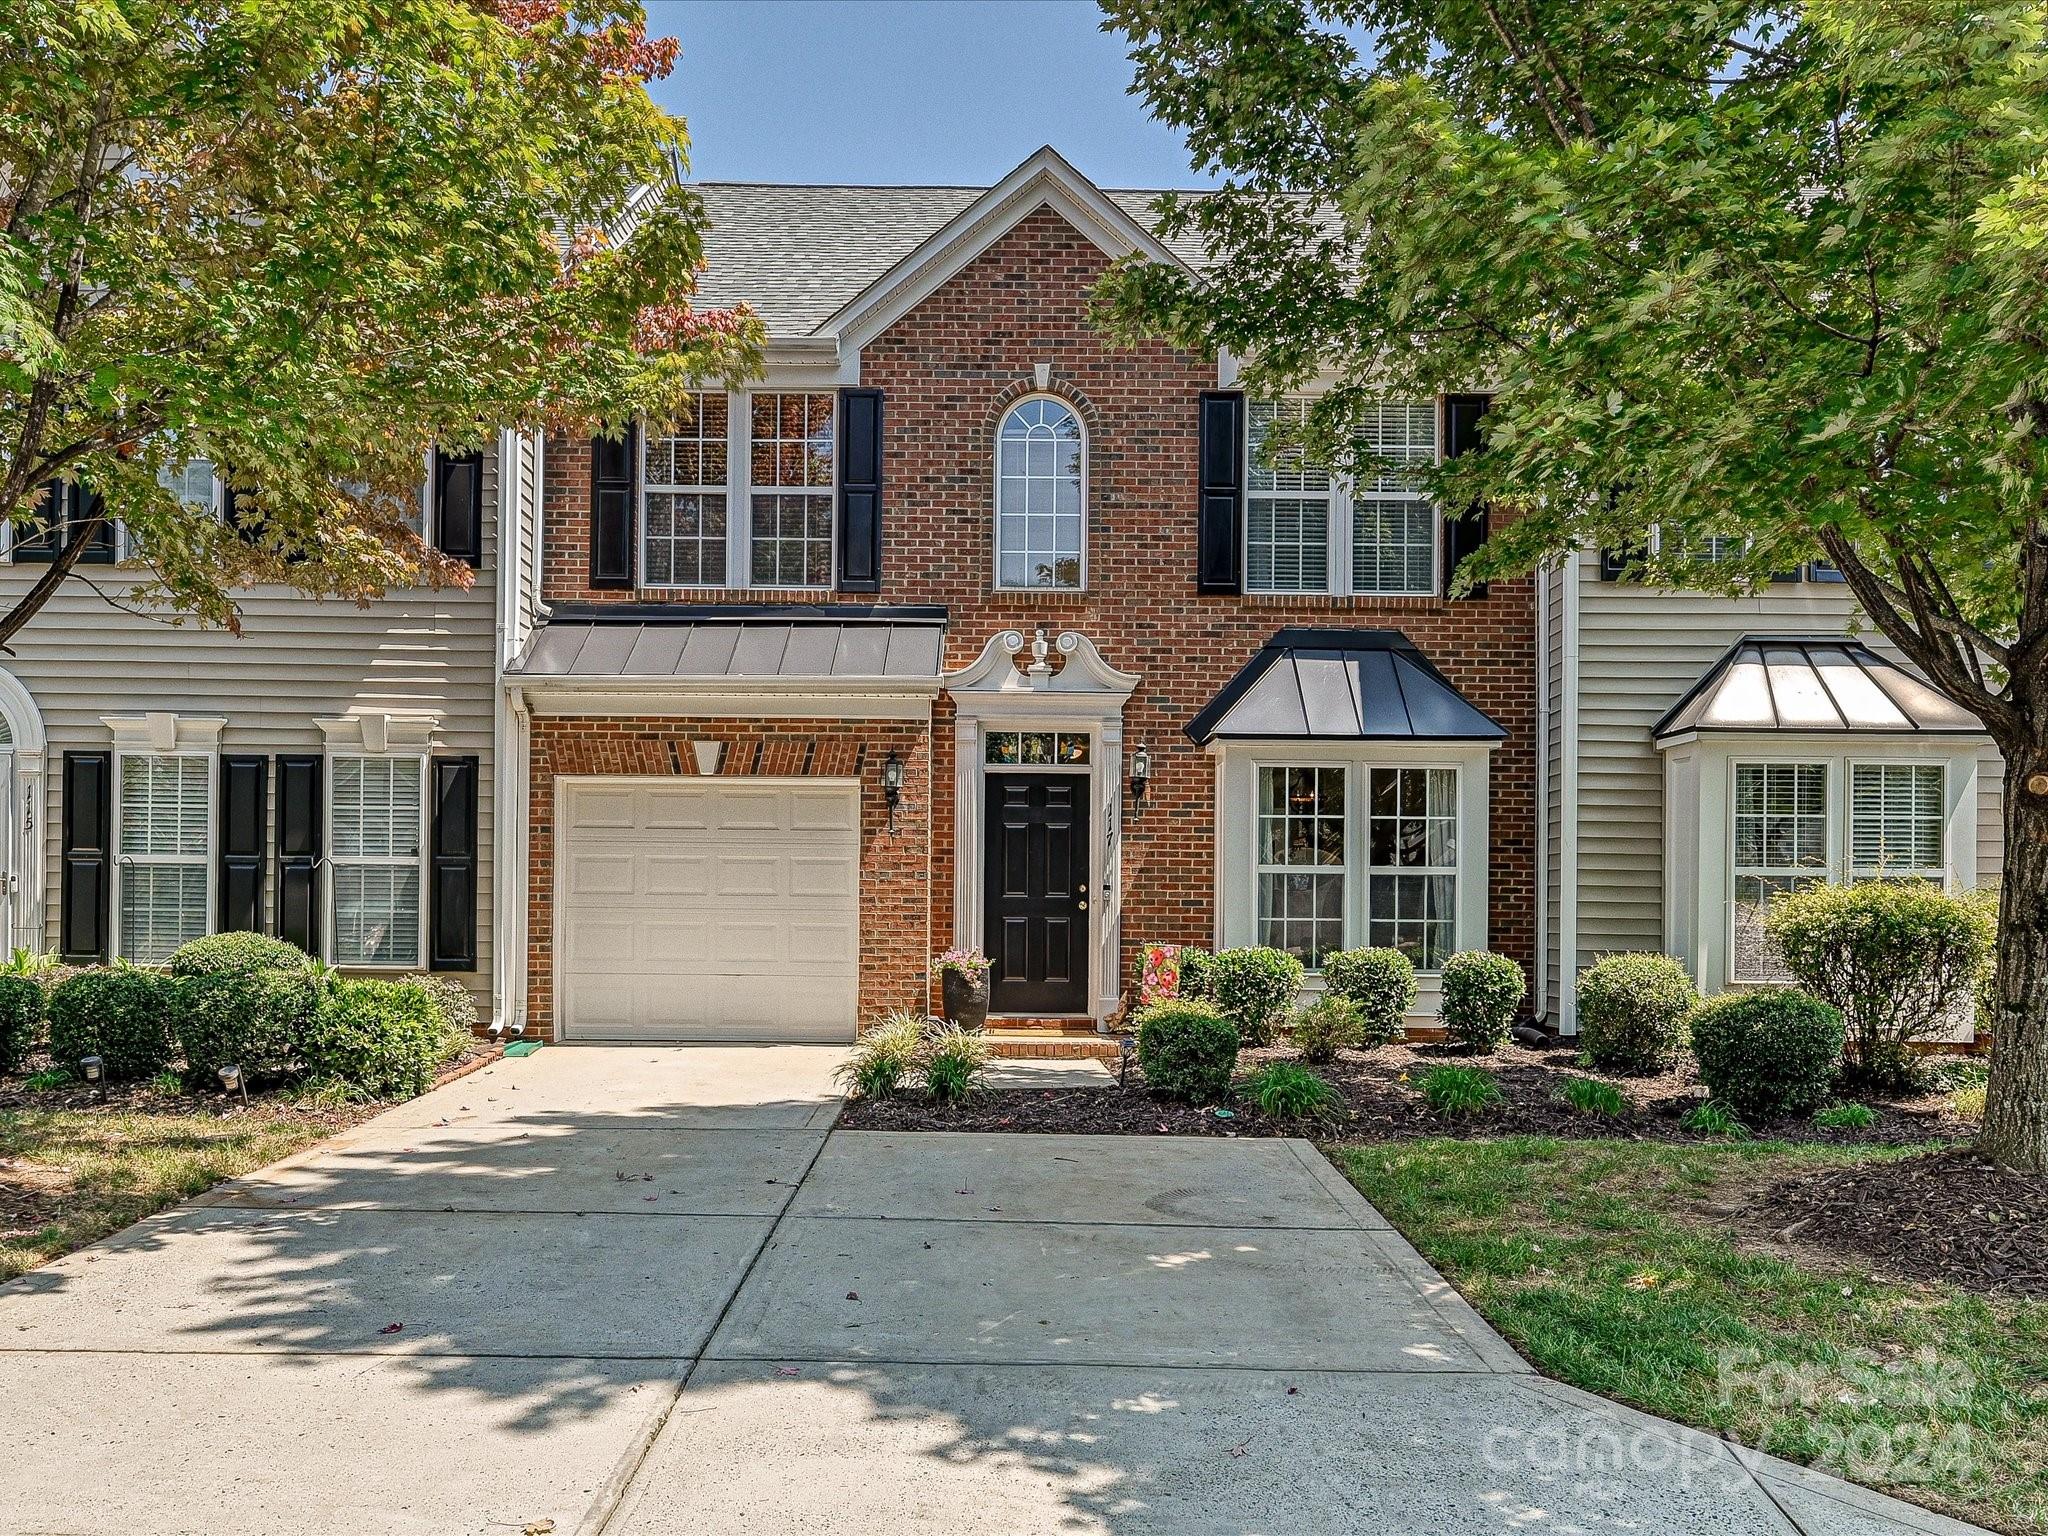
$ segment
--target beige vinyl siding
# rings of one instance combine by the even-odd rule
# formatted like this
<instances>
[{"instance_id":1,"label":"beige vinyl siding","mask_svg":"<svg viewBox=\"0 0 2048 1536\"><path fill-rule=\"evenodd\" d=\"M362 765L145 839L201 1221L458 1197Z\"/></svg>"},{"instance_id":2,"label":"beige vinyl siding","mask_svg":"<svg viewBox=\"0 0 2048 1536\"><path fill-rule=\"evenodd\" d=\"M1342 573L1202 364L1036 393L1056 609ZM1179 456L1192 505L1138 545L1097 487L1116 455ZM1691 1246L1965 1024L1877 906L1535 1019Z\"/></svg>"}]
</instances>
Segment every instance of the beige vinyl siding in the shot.
<instances>
[{"instance_id":1,"label":"beige vinyl siding","mask_svg":"<svg viewBox=\"0 0 2048 1536\"><path fill-rule=\"evenodd\" d=\"M1994 885L2001 879L2003 864L2003 787L2005 767L2002 757L1994 748L1987 747L1979 759L1978 883L1982 886Z\"/></svg>"},{"instance_id":2,"label":"beige vinyl siding","mask_svg":"<svg viewBox=\"0 0 2048 1536\"><path fill-rule=\"evenodd\" d=\"M1866 624L1859 628L1857 610L1842 584L1781 582L1752 597L1738 598L1659 590L1600 580L1596 553L1580 555L1580 650L1578 967L1615 951L1663 949L1664 763L1649 734L1656 720L1744 633L1856 633L1871 648L1898 660L1897 650ZM1992 771L1980 774L1980 878L1998 869L1997 752L1987 746L1982 758Z\"/></svg>"},{"instance_id":3,"label":"beige vinyl siding","mask_svg":"<svg viewBox=\"0 0 2048 1536\"><path fill-rule=\"evenodd\" d=\"M64 752L110 747L111 735L102 718L168 711L184 716L225 718L218 745L221 754L319 753L325 744L314 720L364 713L439 717L434 752L479 758L478 972L455 974L486 1000L491 994L493 763L498 460L484 454L484 559L469 589L403 589L361 607L346 601L317 600L276 587L255 588L242 597L243 635L160 621L116 607L138 576L120 568L87 568L105 597L73 578L14 641L15 656L0 661L35 697L48 739L39 816L44 861L43 946L58 948ZM33 583L41 566L0 563L0 602L11 603ZM276 785L273 765L264 917L274 922Z\"/></svg>"}]
</instances>

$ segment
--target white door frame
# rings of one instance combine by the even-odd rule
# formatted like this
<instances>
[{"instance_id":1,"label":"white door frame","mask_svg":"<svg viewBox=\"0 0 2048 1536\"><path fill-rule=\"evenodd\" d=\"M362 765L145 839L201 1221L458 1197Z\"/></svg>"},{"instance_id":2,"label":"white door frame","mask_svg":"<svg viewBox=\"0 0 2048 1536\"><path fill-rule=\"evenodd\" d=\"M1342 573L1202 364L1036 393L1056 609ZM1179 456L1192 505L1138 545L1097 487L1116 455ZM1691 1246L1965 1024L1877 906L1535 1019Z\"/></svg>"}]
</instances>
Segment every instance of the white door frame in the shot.
<instances>
[{"instance_id":1,"label":"white door frame","mask_svg":"<svg viewBox=\"0 0 2048 1536\"><path fill-rule=\"evenodd\" d=\"M5 773L7 793L0 793L0 882L4 882L4 904L0 904L0 915L5 921L7 947L43 948L46 861L42 853L43 830L41 820L47 742L40 711L28 689L10 672L0 667L0 717L5 719L12 743L0 751L0 773Z\"/></svg>"},{"instance_id":2,"label":"white door frame","mask_svg":"<svg viewBox=\"0 0 2048 1536\"><path fill-rule=\"evenodd\" d=\"M1090 737L1088 776L1091 807L1089 932L1090 1004L1087 1016L1101 1026L1114 1011L1120 998L1121 818L1124 707L1141 677L1112 668L1086 636L1069 629L1049 643L1042 627L1028 644L1032 660L1021 670L1015 661L1028 647L1023 632L1012 628L991 636L976 661L943 677L955 705L955 777L954 944L979 949L984 936L983 870L986 775L983 745L987 731L1061 730ZM1048 771L1082 772L1081 765L1048 765ZM1057 673L1050 666L1054 649L1065 659Z\"/></svg>"}]
</instances>

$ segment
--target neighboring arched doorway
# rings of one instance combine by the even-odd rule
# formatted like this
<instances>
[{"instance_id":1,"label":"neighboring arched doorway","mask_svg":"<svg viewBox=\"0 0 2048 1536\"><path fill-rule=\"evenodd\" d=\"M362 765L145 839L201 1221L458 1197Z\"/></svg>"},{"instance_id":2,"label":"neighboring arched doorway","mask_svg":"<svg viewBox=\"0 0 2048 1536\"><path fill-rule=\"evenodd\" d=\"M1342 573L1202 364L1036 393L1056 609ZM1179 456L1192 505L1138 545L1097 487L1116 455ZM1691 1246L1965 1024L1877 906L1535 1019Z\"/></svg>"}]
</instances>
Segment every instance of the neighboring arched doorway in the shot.
<instances>
[{"instance_id":1,"label":"neighboring arched doorway","mask_svg":"<svg viewBox=\"0 0 2048 1536\"><path fill-rule=\"evenodd\" d=\"M10 673L0 668L0 829L0 893L0 953L23 947L40 950L43 946L43 858L41 848L42 793L46 742L40 712L30 692Z\"/></svg>"}]
</instances>

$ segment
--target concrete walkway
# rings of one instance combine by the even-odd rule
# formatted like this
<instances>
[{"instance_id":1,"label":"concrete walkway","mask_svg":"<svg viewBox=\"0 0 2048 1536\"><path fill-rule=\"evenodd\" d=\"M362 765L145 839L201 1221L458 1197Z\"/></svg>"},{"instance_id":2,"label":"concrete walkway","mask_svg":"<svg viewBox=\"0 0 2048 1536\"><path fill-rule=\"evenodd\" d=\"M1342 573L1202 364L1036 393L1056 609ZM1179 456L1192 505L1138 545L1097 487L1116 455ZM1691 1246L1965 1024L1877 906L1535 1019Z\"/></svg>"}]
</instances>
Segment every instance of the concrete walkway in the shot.
<instances>
[{"instance_id":1,"label":"concrete walkway","mask_svg":"<svg viewBox=\"0 0 2048 1536\"><path fill-rule=\"evenodd\" d=\"M1869 1533L1968 1529L1539 1380L1308 1145L1296 1142L832 1133L831 1050L743 1048L550 1050L488 1069L289 1161L0 1288L0 1390L14 1432L0 1466L0 1533L539 1533L627 1536L779 1532L1004 1536L1046 1533Z\"/></svg>"}]
</instances>

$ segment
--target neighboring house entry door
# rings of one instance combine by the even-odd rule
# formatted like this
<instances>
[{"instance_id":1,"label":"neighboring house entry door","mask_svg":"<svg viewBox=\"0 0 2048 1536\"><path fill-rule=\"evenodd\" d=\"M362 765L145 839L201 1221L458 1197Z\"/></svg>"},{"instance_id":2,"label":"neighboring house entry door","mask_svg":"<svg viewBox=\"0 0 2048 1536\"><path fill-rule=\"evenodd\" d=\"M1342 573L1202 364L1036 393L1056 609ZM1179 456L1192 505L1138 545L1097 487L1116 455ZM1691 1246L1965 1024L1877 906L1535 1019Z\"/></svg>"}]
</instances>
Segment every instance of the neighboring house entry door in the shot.
<instances>
[{"instance_id":1,"label":"neighboring house entry door","mask_svg":"<svg viewBox=\"0 0 2048 1536\"><path fill-rule=\"evenodd\" d=\"M1052 1015L1083 1014L1088 1011L1089 889L1088 774L989 774L986 778L984 880L985 948L992 961L990 1006L993 1012Z\"/></svg>"}]
</instances>

